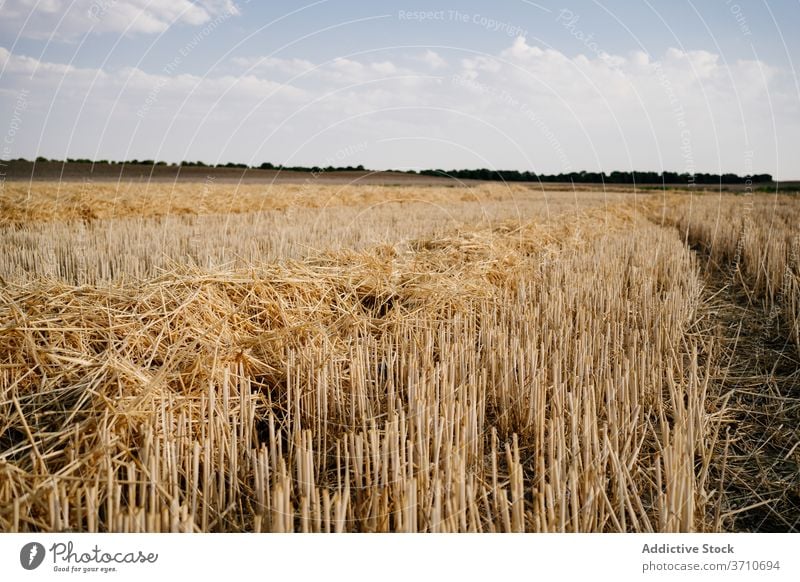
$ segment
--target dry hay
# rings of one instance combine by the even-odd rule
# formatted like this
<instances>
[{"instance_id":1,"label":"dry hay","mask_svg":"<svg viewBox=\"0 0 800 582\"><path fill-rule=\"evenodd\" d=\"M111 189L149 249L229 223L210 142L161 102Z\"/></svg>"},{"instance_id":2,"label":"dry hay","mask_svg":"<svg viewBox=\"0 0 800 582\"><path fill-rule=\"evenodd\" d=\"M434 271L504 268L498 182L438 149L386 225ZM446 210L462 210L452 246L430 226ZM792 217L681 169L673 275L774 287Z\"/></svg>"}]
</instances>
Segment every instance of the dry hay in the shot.
<instances>
[{"instance_id":1,"label":"dry hay","mask_svg":"<svg viewBox=\"0 0 800 582\"><path fill-rule=\"evenodd\" d=\"M245 213L309 208L322 209L343 206L366 206L390 203L444 205L465 202L486 204L499 201L536 199L545 202L549 199L569 198L571 194L548 192L540 185L488 184L453 187L434 186L421 188L390 186L340 184L334 185L321 184L312 179L303 184L241 183L217 182L210 175L206 182L153 182L131 181L109 182L5 182L0 190L0 226L14 225L24 227L41 222L79 220L90 221L127 218L143 219L170 216L235 215ZM623 198L625 194L610 190L606 192L580 192L580 198L601 201Z\"/></svg>"},{"instance_id":2,"label":"dry hay","mask_svg":"<svg viewBox=\"0 0 800 582\"><path fill-rule=\"evenodd\" d=\"M408 240L443 236L448 233L485 228L510 220L518 222L524 217L550 218L562 213L605 204L618 198L600 193L545 196L525 190L497 190L485 199L480 196L481 189L467 190L469 201L456 200L462 196L456 189L437 189L453 195L451 201L431 202L437 194L423 191L415 196L409 189L384 189L377 192L406 192L407 201L338 205L322 208L311 208L301 205L282 210L247 211L236 214L172 215L145 218L132 216L93 220L66 219L0 226L0 280L17 281L55 279L78 285L98 285L152 279L177 267L191 266L209 270L249 269L252 265L305 257L329 251L360 250L383 244L406 244ZM342 191L347 199L368 199L375 194L350 194L360 189L351 187ZM278 196L291 196L287 186Z\"/></svg>"},{"instance_id":3,"label":"dry hay","mask_svg":"<svg viewBox=\"0 0 800 582\"><path fill-rule=\"evenodd\" d=\"M0 527L7 531L689 531L720 529L727 520L708 478L720 420L707 385L712 372L706 344L692 335L702 290L694 258L672 230L654 226L623 207L529 223L515 222L361 251L342 251L240 271L179 270L135 286L72 286L59 281L14 283L5 286L0 307L0 423Z\"/></svg>"}]
</instances>

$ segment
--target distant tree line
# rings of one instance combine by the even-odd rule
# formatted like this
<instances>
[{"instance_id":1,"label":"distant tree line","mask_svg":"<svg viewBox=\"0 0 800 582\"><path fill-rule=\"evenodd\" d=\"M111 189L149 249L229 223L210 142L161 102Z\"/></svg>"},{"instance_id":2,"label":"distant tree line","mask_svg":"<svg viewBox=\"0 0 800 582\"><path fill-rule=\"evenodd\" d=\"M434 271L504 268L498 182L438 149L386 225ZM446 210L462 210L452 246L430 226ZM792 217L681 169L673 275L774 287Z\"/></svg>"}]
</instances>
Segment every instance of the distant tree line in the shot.
<instances>
[{"instance_id":1,"label":"distant tree line","mask_svg":"<svg viewBox=\"0 0 800 582\"><path fill-rule=\"evenodd\" d=\"M317 173L341 171L367 171L363 165L338 167L330 166L325 167L315 166L308 167L306 166L285 166L280 164L276 165L267 162L260 165L256 168L264 170L276 170L287 171L306 172Z\"/></svg>"},{"instance_id":2,"label":"distant tree line","mask_svg":"<svg viewBox=\"0 0 800 582\"><path fill-rule=\"evenodd\" d=\"M475 169L445 171L440 169L434 170L422 170L418 174L430 176L443 176L474 180L516 182L545 182L631 184L726 184L771 183L773 177L769 174L761 174L741 176L732 173L720 174L698 173L693 174L672 172L644 172L634 171L628 172L614 171L610 173L584 171L555 174L539 174L527 171Z\"/></svg>"},{"instance_id":3,"label":"distant tree line","mask_svg":"<svg viewBox=\"0 0 800 582\"><path fill-rule=\"evenodd\" d=\"M65 160L49 159L40 156L35 159L37 163L45 162L58 163L89 164L99 165L103 164L116 165L139 165L181 167L224 168L275 170L320 173L325 172L348 171L365 171L364 165L337 167L329 166L325 167L315 166L286 166L279 164L266 163L251 166L247 164L230 162L222 164L207 164L202 161L184 161L176 164L146 159L141 160L135 159L125 161L93 160L82 158L69 158ZM29 162L23 158L17 158L16 162Z\"/></svg>"},{"instance_id":4,"label":"distant tree line","mask_svg":"<svg viewBox=\"0 0 800 582\"><path fill-rule=\"evenodd\" d=\"M699 173L694 174L673 172L633 171L628 172L614 171L609 173L584 171L554 174L538 174L534 172L513 170L491 170L483 168L452 170L432 169L419 171L407 170L402 173L470 180L516 182L546 182L608 184L634 184L649 185L672 184L698 185L771 183L773 180L771 174L758 174L741 176L730 173L721 174ZM318 174L329 172L352 171L366 171L363 165L339 167L301 166L288 166L266 162L256 166L242 163L208 164L201 161L185 161L178 164L161 161L147 160L111 161L67 158L67 163L96 164L113 164L185 167L255 169L303 172ZM65 163L61 160L49 160L43 157L37 157L35 162L48 162ZM26 162L22 157L16 161Z\"/></svg>"}]
</instances>

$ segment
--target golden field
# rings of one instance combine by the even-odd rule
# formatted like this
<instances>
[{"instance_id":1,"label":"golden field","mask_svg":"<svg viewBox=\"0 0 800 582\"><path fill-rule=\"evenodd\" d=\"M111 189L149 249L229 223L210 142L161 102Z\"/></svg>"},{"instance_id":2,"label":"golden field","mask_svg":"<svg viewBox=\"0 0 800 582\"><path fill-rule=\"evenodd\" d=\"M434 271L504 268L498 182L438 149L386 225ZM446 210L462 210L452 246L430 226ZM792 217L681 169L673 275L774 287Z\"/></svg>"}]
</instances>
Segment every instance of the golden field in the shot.
<instances>
[{"instance_id":1,"label":"golden field","mask_svg":"<svg viewBox=\"0 0 800 582\"><path fill-rule=\"evenodd\" d=\"M549 192L527 186L413 187L283 185L7 183L0 208L0 523L2 531L415 531L438 532L475 531L797 531L800 518L799 237L800 199L774 196Z\"/></svg>"}]
</instances>

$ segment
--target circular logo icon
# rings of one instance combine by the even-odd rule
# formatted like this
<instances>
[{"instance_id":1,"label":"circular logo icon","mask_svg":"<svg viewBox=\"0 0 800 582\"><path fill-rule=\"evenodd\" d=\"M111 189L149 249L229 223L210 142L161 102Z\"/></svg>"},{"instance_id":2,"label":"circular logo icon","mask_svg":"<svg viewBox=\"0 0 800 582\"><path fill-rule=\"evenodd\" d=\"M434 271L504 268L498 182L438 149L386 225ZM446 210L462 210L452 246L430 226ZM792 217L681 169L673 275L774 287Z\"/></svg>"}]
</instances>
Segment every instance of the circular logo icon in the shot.
<instances>
[{"instance_id":1,"label":"circular logo icon","mask_svg":"<svg viewBox=\"0 0 800 582\"><path fill-rule=\"evenodd\" d=\"M45 549L43 545L37 542L30 542L23 546L20 552L20 562L23 568L27 570L33 570L39 567L45 558Z\"/></svg>"}]
</instances>

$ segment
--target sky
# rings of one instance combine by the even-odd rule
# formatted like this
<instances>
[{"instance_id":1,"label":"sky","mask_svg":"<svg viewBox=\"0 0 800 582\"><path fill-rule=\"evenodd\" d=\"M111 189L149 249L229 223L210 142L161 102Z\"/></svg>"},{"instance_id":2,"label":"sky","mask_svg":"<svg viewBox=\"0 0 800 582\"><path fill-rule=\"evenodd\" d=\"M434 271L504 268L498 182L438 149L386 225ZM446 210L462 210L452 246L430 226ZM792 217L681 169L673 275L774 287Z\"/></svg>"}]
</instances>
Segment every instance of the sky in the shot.
<instances>
[{"instance_id":1,"label":"sky","mask_svg":"<svg viewBox=\"0 0 800 582\"><path fill-rule=\"evenodd\" d=\"M800 77L799 0L558 0L348 2L343 0L302 2L239 0L0 0L0 157L188 161L353 166L361 164L371 169L480 168L529 170L541 173L630 170L727 173L769 173L781 180L800 179Z\"/></svg>"}]
</instances>

